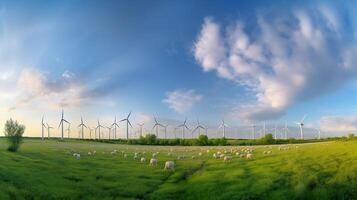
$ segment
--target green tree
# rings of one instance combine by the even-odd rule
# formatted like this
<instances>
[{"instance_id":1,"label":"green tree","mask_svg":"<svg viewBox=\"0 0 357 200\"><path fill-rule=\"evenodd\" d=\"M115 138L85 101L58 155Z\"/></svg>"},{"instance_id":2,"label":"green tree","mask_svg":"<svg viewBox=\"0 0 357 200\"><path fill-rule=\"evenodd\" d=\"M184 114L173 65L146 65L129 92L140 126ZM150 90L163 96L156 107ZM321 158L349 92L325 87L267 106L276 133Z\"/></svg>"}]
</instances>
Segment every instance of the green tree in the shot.
<instances>
[{"instance_id":1,"label":"green tree","mask_svg":"<svg viewBox=\"0 0 357 200\"><path fill-rule=\"evenodd\" d=\"M274 144L275 142L275 141L272 134L266 134L265 136L261 138L262 145L263 144Z\"/></svg>"},{"instance_id":2,"label":"green tree","mask_svg":"<svg viewBox=\"0 0 357 200\"><path fill-rule=\"evenodd\" d=\"M200 135L197 140L197 144L205 146L206 144L207 146L209 142L208 139L207 135Z\"/></svg>"},{"instance_id":3,"label":"green tree","mask_svg":"<svg viewBox=\"0 0 357 200\"><path fill-rule=\"evenodd\" d=\"M348 134L348 138L351 140L355 138L355 135L353 133L349 133L351 134Z\"/></svg>"},{"instance_id":4,"label":"green tree","mask_svg":"<svg viewBox=\"0 0 357 200\"><path fill-rule=\"evenodd\" d=\"M18 123L18 122L11 119L6 121L4 131L6 137L7 137L9 144L8 151L15 152L17 151L20 146L21 142L22 144L23 135L25 130L25 126Z\"/></svg>"}]
</instances>

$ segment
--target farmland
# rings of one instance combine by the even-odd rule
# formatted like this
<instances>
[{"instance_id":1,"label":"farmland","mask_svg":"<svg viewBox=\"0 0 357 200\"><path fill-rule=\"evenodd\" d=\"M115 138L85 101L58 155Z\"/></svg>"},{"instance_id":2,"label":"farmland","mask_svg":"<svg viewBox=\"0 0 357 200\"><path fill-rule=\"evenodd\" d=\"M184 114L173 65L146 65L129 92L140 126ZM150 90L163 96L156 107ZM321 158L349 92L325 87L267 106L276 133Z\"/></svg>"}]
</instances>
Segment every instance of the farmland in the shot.
<instances>
[{"instance_id":1,"label":"farmland","mask_svg":"<svg viewBox=\"0 0 357 200\"><path fill-rule=\"evenodd\" d=\"M280 145L251 147L233 146L227 146L203 147L123 145L73 140L64 141L52 140L25 139L23 144L17 154L6 151L7 146L5 139L0 139L0 199L357 199L357 141L352 141L324 142L324 143L284 145L284 150L279 150ZM225 162L221 159L215 159L212 155L218 151L232 157L231 161ZM247 149L254 149L252 159L242 158L238 155ZM164 170L164 162L172 159L175 163L175 170ZM153 153L157 154L158 166L150 166L149 161ZM73 153L81 154L80 159L74 158ZM147 158L145 163L140 162L141 157ZM139 159L134 159L135 152L139 155ZM272 151L264 155L263 151Z\"/></svg>"}]
</instances>

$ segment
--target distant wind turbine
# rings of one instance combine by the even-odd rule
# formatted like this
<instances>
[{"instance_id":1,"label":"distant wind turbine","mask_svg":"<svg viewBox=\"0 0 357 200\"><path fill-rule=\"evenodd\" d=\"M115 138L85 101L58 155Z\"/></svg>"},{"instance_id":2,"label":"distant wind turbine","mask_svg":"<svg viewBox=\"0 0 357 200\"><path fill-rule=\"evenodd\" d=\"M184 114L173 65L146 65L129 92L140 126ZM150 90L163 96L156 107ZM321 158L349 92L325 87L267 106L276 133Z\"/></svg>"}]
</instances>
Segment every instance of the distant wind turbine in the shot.
<instances>
[{"instance_id":1,"label":"distant wind turbine","mask_svg":"<svg viewBox=\"0 0 357 200\"><path fill-rule=\"evenodd\" d=\"M67 137L70 138L70 124L68 124L68 126L66 130L67 132Z\"/></svg>"},{"instance_id":2,"label":"distant wind turbine","mask_svg":"<svg viewBox=\"0 0 357 200\"><path fill-rule=\"evenodd\" d=\"M140 137L142 137L143 131L143 129L144 123L139 123L137 124L140 128Z\"/></svg>"},{"instance_id":3,"label":"distant wind turbine","mask_svg":"<svg viewBox=\"0 0 357 200\"><path fill-rule=\"evenodd\" d=\"M304 121L307 115L304 115L304 116L301 120L300 122L294 122L299 126L300 130L300 135L301 139L304 139L303 129L304 123Z\"/></svg>"},{"instance_id":4,"label":"distant wind turbine","mask_svg":"<svg viewBox=\"0 0 357 200\"><path fill-rule=\"evenodd\" d=\"M114 126L114 137L112 138L117 139L117 128L119 128L119 126L116 121L116 115L115 118L114 123L110 126Z\"/></svg>"},{"instance_id":5,"label":"distant wind turbine","mask_svg":"<svg viewBox=\"0 0 357 200\"><path fill-rule=\"evenodd\" d=\"M228 127L227 123L226 125L223 118L222 121L222 122L218 128L220 129L221 127L223 131L222 134L223 134L223 138L225 138L225 131L226 127Z\"/></svg>"},{"instance_id":6,"label":"distant wind turbine","mask_svg":"<svg viewBox=\"0 0 357 200\"><path fill-rule=\"evenodd\" d=\"M109 136L109 140L111 140L111 135L110 137L112 130L111 132L112 128L113 127L109 126L105 128L109 129L108 130L109 134L108 138Z\"/></svg>"},{"instance_id":7,"label":"distant wind turbine","mask_svg":"<svg viewBox=\"0 0 357 200\"><path fill-rule=\"evenodd\" d=\"M42 125L42 140L44 140L44 128L46 128L46 125L44 123L44 116L42 116L41 127Z\"/></svg>"},{"instance_id":8,"label":"distant wind turbine","mask_svg":"<svg viewBox=\"0 0 357 200\"><path fill-rule=\"evenodd\" d=\"M205 130L206 134L207 134L206 128L202 125L200 123L199 119L197 119L197 126L193 129L192 134L197 130L198 130L198 135L199 137L201 133L201 129Z\"/></svg>"},{"instance_id":9,"label":"distant wind turbine","mask_svg":"<svg viewBox=\"0 0 357 200\"><path fill-rule=\"evenodd\" d=\"M131 110L127 117L121 120L120 122L125 121L126 121L126 138L128 141L129 137L129 124L132 128L131 122L130 124L129 118L131 114Z\"/></svg>"},{"instance_id":10,"label":"distant wind turbine","mask_svg":"<svg viewBox=\"0 0 357 200\"><path fill-rule=\"evenodd\" d=\"M69 124L71 124L66 120L64 118L64 112L62 108L62 113L61 120L59 124L59 127L57 128L61 127L61 140L63 140L64 136L64 125L63 127L64 124L63 123L65 122Z\"/></svg>"},{"instance_id":11,"label":"distant wind turbine","mask_svg":"<svg viewBox=\"0 0 357 200\"><path fill-rule=\"evenodd\" d=\"M98 130L98 136L100 140L101 138L101 133L100 128L105 128L100 124L99 120L97 120L97 124L98 124L96 128L94 129Z\"/></svg>"},{"instance_id":12,"label":"distant wind turbine","mask_svg":"<svg viewBox=\"0 0 357 200\"><path fill-rule=\"evenodd\" d=\"M46 123L47 124L48 138L50 138L50 129L54 128L50 126Z\"/></svg>"},{"instance_id":13,"label":"distant wind turbine","mask_svg":"<svg viewBox=\"0 0 357 200\"><path fill-rule=\"evenodd\" d=\"M81 118L81 122L78 127L81 127L81 136L83 140L84 138L84 127L87 128L88 128L83 122L82 116Z\"/></svg>"},{"instance_id":14,"label":"distant wind turbine","mask_svg":"<svg viewBox=\"0 0 357 200\"><path fill-rule=\"evenodd\" d=\"M254 124L251 124L252 130L252 138L254 141L255 137L255 130L256 124L252 123Z\"/></svg>"},{"instance_id":15,"label":"distant wind turbine","mask_svg":"<svg viewBox=\"0 0 357 200\"><path fill-rule=\"evenodd\" d=\"M168 125L163 125L164 129L164 137L166 140L167 136L167 127L170 125L166 124Z\"/></svg>"},{"instance_id":16,"label":"distant wind turbine","mask_svg":"<svg viewBox=\"0 0 357 200\"><path fill-rule=\"evenodd\" d=\"M176 127L180 128L181 126L182 130L182 139L186 138L185 137L185 129L190 130L186 124L187 120L187 117L184 122L182 123L184 124L180 124L180 125Z\"/></svg>"},{"instance_id":17,"label":"distant wind turbine","mask_svg":"<svg viewBox=\"0 0 357 200\"><path fill-rule=\"evenodd\" d=\"M160 124L157 120L155 116L154 115L154 119L155 123L152 129L155 129L156 131L156 137L159 137L158 132L158 127L164 127L164 125Z\"/></svg>"}]
</instances>

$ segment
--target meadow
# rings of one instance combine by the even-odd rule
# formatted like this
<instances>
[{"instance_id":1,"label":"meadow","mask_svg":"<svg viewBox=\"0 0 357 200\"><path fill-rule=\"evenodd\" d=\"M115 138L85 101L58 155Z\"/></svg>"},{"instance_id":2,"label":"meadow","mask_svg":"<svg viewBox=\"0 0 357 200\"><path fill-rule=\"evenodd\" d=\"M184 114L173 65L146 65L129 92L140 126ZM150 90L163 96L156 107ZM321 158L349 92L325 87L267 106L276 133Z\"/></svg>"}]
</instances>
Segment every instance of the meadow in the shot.
<instances>
[{"instance_id":1,"label":"meadow","mask_svg":"<svg viewBox=\"0 0 357 200\"><path fill-rule=\"evenodd\" d=\"M6 151L6 141L2 138L0 142L0 199L357 199L357 141L336 141L308 144L296 144L284 145L284 150L279 150L280 145L247 147L241 146L155 146L112 144L87 141L71 140L63 141L53 140L25 139L19 151L15 153ZM232 156L232 160L227 162L212 157L217 151ZM247 149L254 149L252 159L241 158L238 154ZM175 170L164 170L164 162L172 159L175 163ZM157 154L158 166L150 166L149 161L153 153ZM80 153L80 159L74 158L73 153ZM134 159L134 153L139 153L139 160ZM147 158L145 163L140 162L141 157ZM271 151L271 154L264 154L263 151Z\"/></svg>"}]
</instances>

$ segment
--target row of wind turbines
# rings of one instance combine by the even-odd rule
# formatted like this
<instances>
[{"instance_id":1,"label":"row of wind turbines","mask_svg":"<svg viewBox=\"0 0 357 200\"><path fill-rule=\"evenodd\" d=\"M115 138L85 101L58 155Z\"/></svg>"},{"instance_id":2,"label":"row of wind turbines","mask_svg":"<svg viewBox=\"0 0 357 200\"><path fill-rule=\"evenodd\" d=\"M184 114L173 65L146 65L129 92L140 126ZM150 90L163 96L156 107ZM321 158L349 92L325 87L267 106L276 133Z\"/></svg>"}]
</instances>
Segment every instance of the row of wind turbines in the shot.
<instances>
[{"instance_id":1,"label":"row of wind turbines","mask_svg":"<svg viewBox=\"0 0 357 200\"><path fill-rule=\"evenodd\" d=\"M131 115L130 111L126 118L122 119L118 122L115 116L114 121L110 126L103 126L98 119L97 122L97 126L92 128L85 124L82 117L78 126L80 129L79 138L84 139L84 130L85 128L89 130L89 138L92 139L92 135L93 129L95 134L93 139L104 139L102 129L108 129L108 139L118 139L117 134L117 128L119 128L119 122L125 122L126 124L126 139L129 140L129 125L132 129L133 127L129 119ZM62 110L60 123L58 127L61 131L61 140L65 139L64 138L65 130L67 133L67 137L70 138L70 129L71 123L64 118L64 111ZM167 128L169 125L160 123L154 115L154 124L152 128L155 132L157 137L159 136L159 128L164 128L164 138L167 139ZM176 131L181 129L181 137L183 140L186 136L186 132L191 130L187 125L187 117L182 124L180 124L174 128L174 134L176 139ZM197 118L197 124L191 132L192 137L196 130L199 136L202 133L207 134L207 129ZM45 129L47 129L47 137L50 138L51 137L50 130L54 128L49 125L49 124L44 122L44 115L41 122L42 132L42 141L45 137ZM300 138L304 140L304 131L303 133L304 122L306 115L298 122L294 122L299 126L300 132ZM218 129L222 130L222 137L225 138L226 136L226 130L229 126L225 123L224 118L218 128ZM251 139L255 139L256 131L257 124L252 123L250 126L252 129L252 134ZM140 136L144 135L143 134L143 129L144 123L137 123L140 131ZM264 121L262 130L260 128L261 135L259 136L265 135L267 130ZM285 121L285 127L283 128L285 139L287 139L287 134L289 130ZM278 139L277 132L278 130L276 124L273 130L275 139ZM320 140L320 130L318 130L318 137ZM67 126L65 129L65 123ZM203 130L204 132L200 132Z\"/></svg>"}]
</instances>

